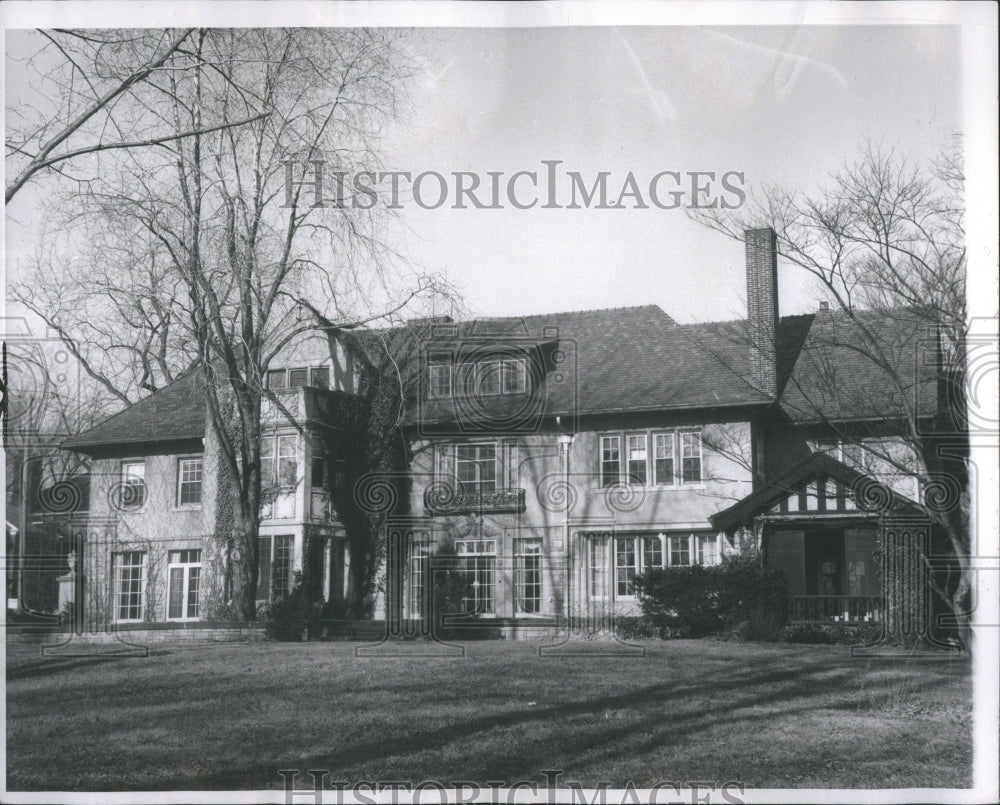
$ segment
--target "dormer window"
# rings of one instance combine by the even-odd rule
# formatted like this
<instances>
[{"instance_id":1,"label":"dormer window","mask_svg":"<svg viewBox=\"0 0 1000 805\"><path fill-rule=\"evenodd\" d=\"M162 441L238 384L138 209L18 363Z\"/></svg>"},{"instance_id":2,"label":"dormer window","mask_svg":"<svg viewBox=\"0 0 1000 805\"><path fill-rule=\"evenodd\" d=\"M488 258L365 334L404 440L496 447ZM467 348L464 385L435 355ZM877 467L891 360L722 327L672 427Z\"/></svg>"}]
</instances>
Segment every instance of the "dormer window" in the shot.
<instances>
[{"instance_id":1,"label":"dormer window","mask_svg":"<svg viewBox=\"0 0 1000 805\"><path fill-rule=\"evenodd\" d=\"M527 367L525 358L503 359L497 359L460 363L454 366L454 389L452 380L453 366L446 364L433 364L429 366L429 398L449 397L453 393L469 397L522 394L527 391Z\"/></svg>"},{"instance_id":2,"label":"dormer window","mask_svg":"<svg viewBox=\"0 0 1000 805\"><path fill-rule=\"evenodd\" d=\"M274 391L303 387L311 387L329 389L330 383L330 372L328 366L319 366L317 367L297 367L285 369L268 370L266 377L267 388Z\"/></svg>"}]
</instances>

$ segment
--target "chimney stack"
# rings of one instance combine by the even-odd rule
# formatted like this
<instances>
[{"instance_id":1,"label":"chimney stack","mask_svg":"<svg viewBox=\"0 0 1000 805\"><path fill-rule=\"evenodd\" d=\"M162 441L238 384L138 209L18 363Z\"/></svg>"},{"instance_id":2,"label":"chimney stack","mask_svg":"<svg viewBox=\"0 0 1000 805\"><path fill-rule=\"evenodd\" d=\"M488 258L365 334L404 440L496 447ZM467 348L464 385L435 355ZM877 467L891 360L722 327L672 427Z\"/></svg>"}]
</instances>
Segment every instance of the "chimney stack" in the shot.
<instances>
[{"instance_id":1,"label":"chimney stack","mask_svg":"<svg viewBox=\"0 0 1000 805\"><path fill-rule=\"evenodd\" d=\"M778 307L777 252L776 234L772 228L745 230L746 269L747 273L748 331L750 342L750 365L749 379L754 388L772 397L777 395L776 359L776 336L779 316Z\"/></svg>"}]
</instances>

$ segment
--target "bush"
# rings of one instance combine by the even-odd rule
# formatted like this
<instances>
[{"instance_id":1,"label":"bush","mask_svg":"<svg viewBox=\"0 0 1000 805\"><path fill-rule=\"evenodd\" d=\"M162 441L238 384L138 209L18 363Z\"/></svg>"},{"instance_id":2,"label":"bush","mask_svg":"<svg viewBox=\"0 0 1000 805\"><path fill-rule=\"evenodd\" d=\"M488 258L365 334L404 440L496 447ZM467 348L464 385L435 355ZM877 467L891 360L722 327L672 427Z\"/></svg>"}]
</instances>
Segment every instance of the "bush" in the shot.
<instances>
[{"instance_id":1,"label":"bush","mask_svg":"<svg viewBox=\"0 0 1000 805\"><path fill-rule=\"evenodd\" d=\"M643 616L617 616L614 621L614 635L622 640L634 640L655 638L662 636L655 624Z\"/></svg>"},{"instance_id":2,"label":"bush","mask_svg":"<svg viewBox=\"0 0 1000 805\"><path fill-rule=\"evenodd\" d=\"M268 636L281 641L299 641L304 640L308 637L310 622L316 617L304 586L298 578L295 585L287 596L273 602L270 606L270 613L266 628Z\"/></svg>"},{"instance_id":3,"label":"bush","mask_svg":"<svg viewBox=\"0 0 1000 805\"><path fill-rule=\"evenodd\" d=\"M687 637L701 637L728 629L732 637L739 640L775 640L787 620L788 608L786 589L781 571L764 566L758 553L743 553L724 558L720 565L706 567L700 565L651 570L635 579L640 602L645 617L662 636L677 634Z\"/></svg>"}]
</instances>

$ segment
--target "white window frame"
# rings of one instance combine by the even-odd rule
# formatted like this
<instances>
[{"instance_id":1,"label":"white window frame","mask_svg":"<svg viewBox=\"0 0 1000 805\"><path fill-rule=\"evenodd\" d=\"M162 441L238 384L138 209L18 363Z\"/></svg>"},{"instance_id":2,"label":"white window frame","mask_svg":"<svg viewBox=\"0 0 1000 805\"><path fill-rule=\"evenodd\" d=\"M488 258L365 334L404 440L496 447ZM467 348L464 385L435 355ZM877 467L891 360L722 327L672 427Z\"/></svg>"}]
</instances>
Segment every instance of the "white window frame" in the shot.
<instances>
[{"instance_id":1,"label":"white window frame","mask_svg":"<svg viewBox=\"0 0 1000 805\"><path fill-rule=\"evenodd\" d=\"M623 477L624 483L633 486L646 487L650 486L650 470L649 461L650 453L649 448L650 440L648 431L644 432L625 432L624 442L626 449ZM641 482L633 481L631 469L632 459L632 439L642 439L643 467L643 478Z\"/></svg>"},{"instance_id":2,"label":"white window frame","mask_svg":"<svg viewBox=\"0 0 1000 805\"><path fill-rule=\"evenodd\" d=\"M587 574L586 581L588 598L592 601L607 601L611 596L611 587L613 583L613 571L609 566L614 560L608 556L612 549L614 540L609 536L599 536L591 535L586 538L587 546ZM604 595L594 595L594 583L597 578L603 579ZM595 561L595 557L600 557L600 567Z\"/></svg>"},{"instance_id":3,"label":"white window frame","mask_svg":"<svg viewBox=\"0 0 1000 805\"><path fill-rule=\"evenodd\" d=\"M527 392L527 369L526 360L523 358L510 359L508 358L501 361L502 387L502 393L506 395L522 394ZM508 366L513 364L518 367L517 377L519 387L515 388L508 388L507 378L508 378L507 370Z\"/></svg>"},{"instance_id":4,"label":"white window frame","mask_svg":"<svg viewBox=\"0 0 1000 805\"><path fill-rule=\"evenodd\" d=\"M477 396L484 397L489 397L500 396L502 392L503 378L503 362L499 359L491 359L475 362L475 386ZM484 390L482 386L485 377L488 373L488 367L492 367L496 382L495 389L491 391Z\"/></svg>"},{"instance_id":5,"label":"white window frame","mask_svg":"<svg viewBox=\"0 0 1000 805\"><path fill-rule=\"evenodd\" d=\"M434 543L426 539L411 538L408 543L407 560L408 571L406 605L406 616L411 619L417 619L424 616L420 606L421 601L427 594L431 571L430 564L433 553Z\"/></svg>"},{"instance_id":6,"label":"white window frame","mask_svg":"<svg viewBox=\"0 0 1000 805\"><path fill-rule=\"evenodd\" d=\"M200 509L202 505L204 488L204 467L203 454L193 454L177 457L176 470L175 507L179 509ZM198 502L181 502L184 470L184 464L198 462ZM189 484L194 482L188 480Z\"/></svg>"},{"instance_id":7,"label":"white window frame","mask_svg":"<svg viewBox=\"0 0 1000 805\"><path fill-rule=\"evenodd\" d=\"M705 481L704 462L703 433L701 428L685 428L677 430L678 454L681 463L677 466L677 478L680 485L691 487L703 485ZM694 435L697 437L698 455L698 479L693 481L688 481L685 479L684 466L684 435Z\"/></svg>"},{"instance_id":8,"label":"white window frame","mask_svg":"<svg viewBox=\"0 0 1000 805\"><path fill-rule=\"evenodd\" d=\"M115 552L112 556L113 563L114 595L113 605L114 619L115 623L132 623L143 622L145 613L146 573L147 553L143 550L124 550ZM129 590L127 596L138 595L138 617L121 617L123 597L123 573L125 569L132 570L138 569L138 579L130 576L129 583L138 582L138 591ZM138 565L131 561L126 565L123 560L127 556L133 561L135 556L139 556ZM133 607L132 602L125 605L129 610Z\"/></svg>"},{"instance_id":9,"label":"white window frame","mask_svg":"<svg viewBox=\"0 0 1000 805\"><path fill-rule=\"evenodd\" d=\"M467 575L474 574L476 584L481 573L485 576L487 591L484 595L477 591L474 598L463 598L463 607L471 600L476 607L470 613L467 608L465 614L495 615L497 608L498 553L496 539L465 539L454 541L455 552L462 562L462 571ZM484 602L488 605L486 609L480 609L479 605ZM474 567L468 567L471 559ZM485 560L481 566L480 560Z\"/></svg>"},{"instance_id":10,"label":"white window frame","mask_svg":"<svg viewBox=\"0 0 1000 805\"><path fill-rule=\"evenodd\" d=\"M638 597L634 592L630 595L618 593L618 573L619 569L618 560L617 542L621 540L633 540L635 560L633 582L633 591L634 589L634 578L641 575L650 569L666 567L666 546L664 542L664 533L648 533L627 533L615 537L613 579L613 586L616 600L634 600ZM646 550L647 542L655 540L658 544L660 557L660 564L647 564L646 559Z\"/></svg>"},{"instance_id":11,"label":"white window frame","mask_svg":"<svg viewBox=\"0 0 1000 805\"><path fill-rule=\"evenodd\" d=\"M495 463L495 485L492 492L519 489L519 443L512 441L470 441L436 444L434 452L434 476L436 482L445 484L457 491L459 487L458 464L458 447L493 447Z\"/></svg>"},{"instance_id":12,"label":"white window frame","mask_svg":"<svg viewBox=\"0 0 1000 805\"><path fill-rule=\"evenodd\" d=\"M443 399L452 397L453 386L452 366L449 364L431 364L428 368L428 397L431 399ZM439 393L437 389L437 383L436 381L438 377L442 377L447 378L447 390Z\"/></svg>"},{"instance_id":13,"label":"white window frame","mask_svg":"<svg viewBox=\"0 0 1000 805\"><path fill-rule=\"evenodd\" d=\"M144 510L148 502L148 489L145 477L146 459L131 459L122 461L120 467L120 484L118 496L118 505L122 511L131 512L140 512ZM139 479L140 483L136 485L141 491L141 501L137 504L127 505L125 501L126 495L126 487L131 485L126 479ZM127 468L141 467L141 473L137 475L129 473Z\"/></svg>"},{"instance_id":14,"label":"white window frame","mask_svg":"<svg viewBox=\"0 0 1000 805\"><path fill-rule=\"evenodd\" d=\"M514 538L514 556L515 560L514 575L514 604L515 614L531 616L541 614L542 607L544 583L542 539L536 537ZM537 596L527 597L526 592L528 588L527 579L529 571L535 575L537 580L532 583L532 588L537 588ZM523 607L524 602L535 602L536 608L532 610Z\"/></svg>"},{"instance_id":15,"label":"white window frame","mask_svg":"<svg viewBox=\"0 0 1000 805\"><path fill-rule=\"evenodd\" d=\"M676 430L660 430L652 432L653 453L652 458L653 486L666 487L676 487L678 483L677 441ZM656 463L658 459L657 453L659 445L661 439L667 442L670 450L671 472L668 480L661 480L658 473Z\"/></svg>"},{"instance_id":16,"label":"white window frame","mask_svg":"<svg viewBox=\"0 0 1000 805\"><path fill-rule=\"evenodd\" d=\"M622 447L622 438L620 433L604 433L599 435L598 441L599 447L598 463L599 471L599 482L602 489L621 482L623 464ZM614 443L615 451L617 457L616 461L618 468L617 472L613 478L605 476L605 441Z\"/></svg>"},{"instance_id":17,"label":"white window frame","mask_svg":"<svg viewBox=\"0 0 1000 805\"><path fill-rule=\"evenodd\" d=\"M166 620L173 621L195 621L200 620L200 601L197 597L200 593L201 571L202 565L200 549L182 549L168 551L167 582L166 609ZM170 616L171 607L172 579L175 571L180 572L182 580L181 591L181 616ZM192 570L197 570L198 588L194 604L195 614L191 615L191 603L190 599ZM198 557L197 561L181 561L181 557L196 551ZM175 554L181 555L177 560L173 558Z\"/></svg>"},{"instance_id":18,"label":"white window frame","mask_svg":"<svg viewBox=\"0 0 1000 805\"><path fill-rule=\"evenodd\" d=\"M709 534L694 534L693 537L695 545L696 555L696 563L705 566L711 566L718 565L721 560L721 554L718 534L713 535ZM709 563L704 562L704 557L703 546L709 543L715 544L713 550L714 554L713 561Z\"/></svg>"},{"instance_id":19,"label":"white window frame","mask_svg":"<svg viewBox=\"0 0 1000 805\"><path fill-rule=\"evenodd\" d=\"M696 560L697 556L696 552L697 548L693 543L696 538L693 532L685 536L681 534L671 533L666 533L665 556L665 567L689 567L697 563ZM687 564L674 564L673 551L673 540L687 539L687 552L688 560Z\"/></svg>"}]
</instances>

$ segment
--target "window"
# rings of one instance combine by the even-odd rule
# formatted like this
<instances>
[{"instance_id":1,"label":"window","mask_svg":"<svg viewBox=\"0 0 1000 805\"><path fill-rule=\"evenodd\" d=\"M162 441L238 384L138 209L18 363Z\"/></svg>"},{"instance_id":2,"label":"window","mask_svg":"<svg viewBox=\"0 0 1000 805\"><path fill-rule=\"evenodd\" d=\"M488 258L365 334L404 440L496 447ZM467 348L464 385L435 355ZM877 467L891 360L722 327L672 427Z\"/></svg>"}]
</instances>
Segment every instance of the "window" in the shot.
<instances>
[{"instance_id":1,"label":"window","mask_svg":"<svg viewBox=\"0 0 1000 805\"><path fill-rule=\"evenodd\" d=\"M311 463L310 481L313 491L320 491L324 489L325 463L323 458L313 456Z\"/></svg>"},{"instance_id":2,"label":"window","mask_svg":"<svg viewBox=\"0 0 1000 805\"><path fill-rule=\"evenodd\" d=\"M287 387L286 380L286 372L283 368L278 370L269 370L266 375L266 381L267 387L271 390L280 390Z\"/></svg>"},{"instance_id":3,"label":"window","mask_svg":"<svg viewBox=\"0 0 1000 805\"><path fill-rule=\"evenodd\" d=\"M315 367L310 370L311 381L310 385L317 388L326 389L330 389L330 371L328 367Z\"/></svg>"},{"instance_id":4,"label":"window","mask_svg":"<svg viewBox=\"0 0 1000 805\"><path fill-rule=\"evenodd\" d=\"M479 393L482 395L496 395L500 393L501 387L501 363L498 361L490 361L478 363L478 377Z\"/></svg>"},{"instance_id":5,"label":"window","mask_svg":"<svg viewBox=\"0 0 1000 805\"><path fill-rule=\"evenodd\" d=\"M468 586L465 596L462 601L464 613L489 614L495 612L494 595L496 555L496 540L457 540L455 544L456 552L461 559Z\"/></svg>"},{"instance_id":6,"label":"window","mask_svg":"<svg viewBox=\"0 0 1000 805\"><path fill-rule=\"evenodd\" d=\"M465 396L474 396L476 392L476 368L474 363L464 363L457 366L457 387L456 392Z\"/></svg>"},{"instance_id":7,"label":"window","mask_svg":"<svg viewBox=\"0 0 1000 805\"><path fill-rule=\"evenodd\" d=\"M145 461L123 462L121 469L121 480L119 492L119 503L121 508L127 510L137 510L142 508L146 501L145 470Z\"/></svg>"},{"instance_id":8,"label":"window","mask_svg":"<svg viewBox=\"0 0 1000 805\"><path fill-rule=\"evenodd\" d=\"M601 450L601 487L607 487L620 481L620 442L618 436L601 436L600 440Z\"/></svg>"},{"instance_id":9,"label":"window","mask_svg":"<svg viewBox=\"0 0 1000 805\"><path fill-rule=\"evenodd\" d=\"M517 443L506 443L504 446L504 464L506 472L506 479L505 488L510 489L515 489L519 488L519 451Z\"/></svg>"},{"instance_id":10,"label":"window","mask_svg":"<svg viewBox=\"0 0 1000 805\"><path fill-rule=\"evenodd\" d=\"M199 604L198 600L201 564L201 550L191 550L169 551L168 580L168 619L193 620L199 618Z\"/></svg>"},{"instance_id":11,"label":"window","mask_svg":"<svg viewBox=\"0 0 1000 805\"><path fill-rule=\"evenodd\" d=\"M116 585L115 594L115 613L117 621L141 621L143 617L143 595L145 551L126 551L113 555L116 565L114 577Z\"/></svg>"},{"instance_id":12,"label":"window","mask_svg":"<svg viewBox=\"0 0 1000 805\"><path fill-rule=\"evenodd\" d=\"M645 485L647 476L647 439L646 434L632 434L627 437L628 441L628 483L636 485Z\"/></svg>"},{"instance_id":13,"label":"window","mask_svg":"<svg viewBox=\"0 0 1000 805\"><path fill-rule=\"evenodd\" d=\"M293 388L302 387L308 385L308 378L309 376L307 368L296 368L288 370L288 387Z\"/></svg>"},{"instance_id":14,"label":"window","mask_svg":"<svg viewBox=\"0 0 1000 805\"><path fill-rule=\"evenodd\" d=\"M515 599L515 612L531 614L540 612L541 608L542 583L541 568L541 539L515 539L514 543L515 559L515 573L514 577Z\"/></svg>"},{"instance_id":15,"label":"window","mask_svg":"<svg viewBox=\"0 0 1000 805\"><path fill-rule=\"evenodd\" d=\"M452 378L450 365L433 365L429 367L429 396L432 398L445 398L450 397L452 392L451 385Z\"/></svg>"},{"instance_id":16,"label":"window","mask_svg":"<svg viewBox=\"0 0 1000 805\"><path fill-rule=\"evenodd\" d=\"M690 544L691 540L689 536L670 536L669 562L671 567L680 566L687 566L691 565L691 549Z\"/></svg>"},{"instance_id":17,"label":"window","mask_svg":"<svg viewBox=\"0 0 1000 805\"><path fill-rule=\"evenodd\" d=\"M618 597L631 597L635 595L634 580L637 571L636 552L636 538L632 537L616 538L616 560L615 565L616 593Z\"/></svg>"},{"instance_id":18,"label":"window","mask_svg":"<svg viewBox=\"0 0 1000 805\"><path fill-rule=\"evenodd\" d=\"M651 568L663 567L663 558L662 535L657 535L643 537L643 549L642 568L643 572Z\"/></svg>"},{"instance_id":19,"label":"window","mask_svg":"<svg viewBox=\"0 0 1000 805\"><path fill-rule=\"evenodd\" d=\"M701 434L697 431L682 431L680 435L682 462L682 483L700 483L702 479Z\"/></svg>"},{"instance_id":20,"label":"window","mask_svg":"<svg viewBox=\"0 0 1000 805\"><path fill-rule=\"evenodd\" d=\"M291 588L291 568L293 537L286 535L271 536L263 535L258 537L258 548L259 554L258 569L257 602L269 602L278 600L286 596Z\"/></svg>"},{"instance_id":21,"label":"window","mask_svg":"<svg viewBox=\"0 0 1000 805\"><path fill-rule=\"evenodd\" d=\"M455 462L458 491L464 495L480 495L484 493L495 491L497 487L496 456L496 444L479 444L457 445Z\"/></svg>"},{"instance_id":22,"label":"window","mask_svg":"<svg viewBox=\"0 0 1000 805\"><path fill-rule=\"evenodd\" d=\"M431 553L431 544L427 542L414 540L409 543L409 589L408 612L409 617L425 617L430 613L429 591L426 585L428 576L428 569Z\"/></svg>"},{"instance_id":23,"label":"window","mask_svg":"<svg viewBox=\"0 0 1000 805\"><path fill-rule=\"evenodd\" d=\"M503 360L503 394L514 394L526 392L526 364L525 359Z\"/></svg>"},{"instance_id":24,"label":"window","mask_svg":"<svg viewBox=\"0 0 1000 805\"><path fill-rule=\"evenodd\" d=\"M202 456L178 459L177 474L177 506L196 506L202 503L202 477L203 463Z\"/></svg>"},{"instance_id":25,"label":"window","mask_svg":"<svg viewBox=\"0 0 1000 805\"><path fill-rule=\"evenodd\" d=\"M675 461L674 457L675 451L674 436L672 432L654 434L654 465L655 483L659 485L671 485L675 484L674 469Z\"/></svg>"},{"instance_id":26,"label":"window","mask_svg":"<svg viewBox=\"0 0 1000 805\"><path fill-rule=\"evenodd\" d=\"M608 597L607 556L608 538L591 537L588 542L589 548L588 564L589 576L589 593L591 598L603 599Z\"/></svg>"},{"instance_id":27,"label":"window","mask_svg":"<svg viewBox=\"0 0 1000 805\"><path fill-rule=\"evenodd\" d=\"M297 487L298 481L297 454L298 450L298 434L270 434L262 438L261 447L261 472L262 486L266 488L277 485L283 488Z\"/></svg>"},{"instance_id":28,"label":"window","mask_svg":"<svg viewBox=\"0 0 1000 805\"><path fill-rule=\"evenodd\" d=\"M714 565L718 563L718 541L716 535L701 535L696 537L698 556L698 563L704 565Z\"/></svg>"}]
</instances>

